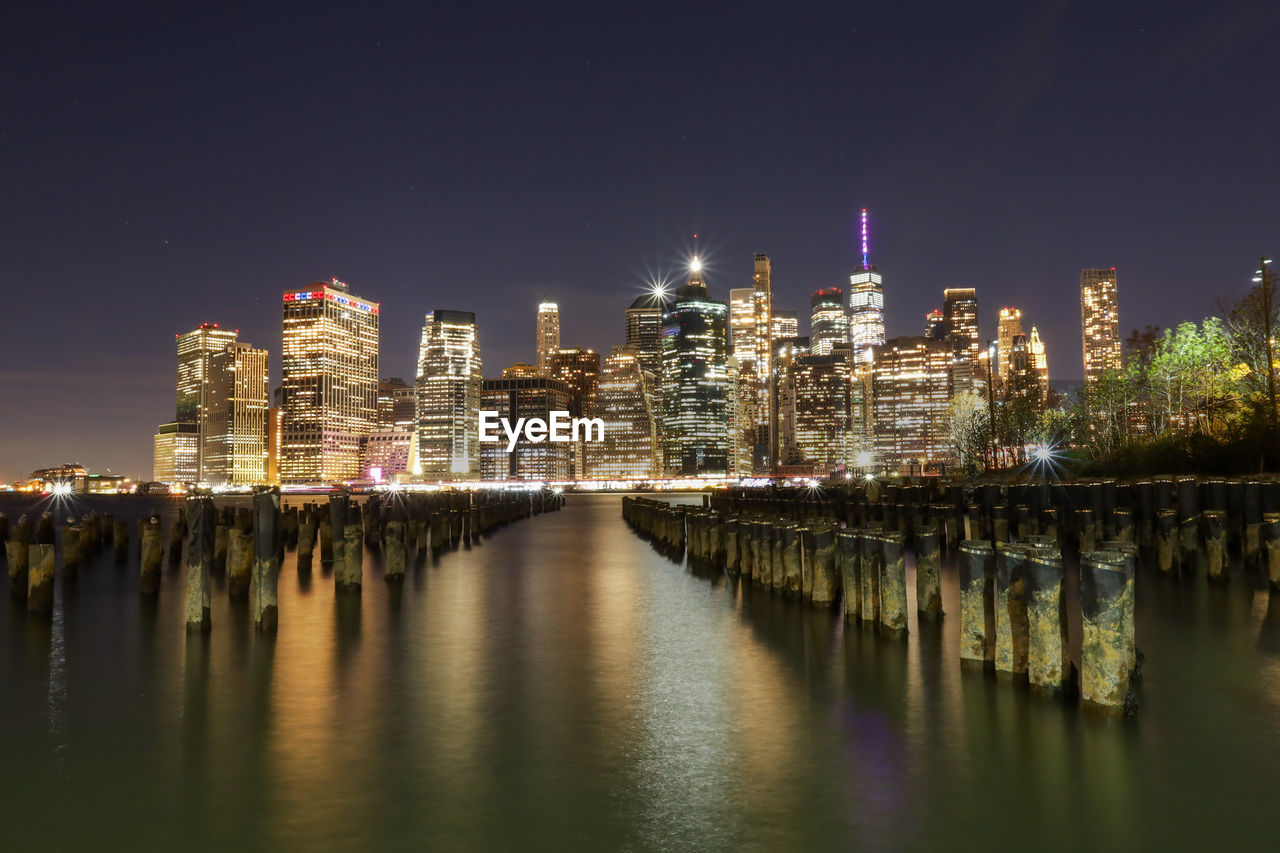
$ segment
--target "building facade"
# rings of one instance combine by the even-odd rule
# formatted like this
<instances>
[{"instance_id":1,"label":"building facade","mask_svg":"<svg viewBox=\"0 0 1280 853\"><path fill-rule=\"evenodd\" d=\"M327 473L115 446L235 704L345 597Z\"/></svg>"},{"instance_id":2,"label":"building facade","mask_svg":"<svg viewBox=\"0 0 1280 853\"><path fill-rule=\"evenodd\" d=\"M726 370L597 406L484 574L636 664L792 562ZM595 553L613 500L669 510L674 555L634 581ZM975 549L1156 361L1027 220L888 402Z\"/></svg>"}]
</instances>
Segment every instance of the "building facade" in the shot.
<instances>
[{"instance_id":1,"label":"building facade","mask_svg":"<svg viewBox=\"0 0 1280 853\"><path fill-rule=\"evenodd\" d=\"M950 342L931 340L925 337L900 337L888 340L876 350L872 378L873 438L876 458L885 472L906 474L939 473L951 460L951 443L947 422L947 410L950 402L954 347Z\"/></svg>"},{"instance_id":2,"label":"building facade","mask_svg":"<svg viewBox=\"0 0 1280 853\"><path fill-rule=\"evenodd\" d=\"M655 396L636 355L628 346L615 347L603 363L594 400L593 415L604 422L604 441L585 443L586 477L595 480L648 480L660 475L661 455L654 410Z\"/></svg>"},{"instance_id":3,"label":"building facade","mask_svg":"<svg viewBox=\"0 0 1280 853\"><path fill-rule=\"evenodd\" d=\"M508 453L505 435L499 441L480 443L480 475L482 479L494 481L516 480L542 482L568 480L570 475L573 448L578 442L529 441L522 433L513 450ZM521 418L541 418L549 423L552 412L569 410L570 391L563 381L546 376L482 380L481 407L486 411L494 411L514 425Z\"/></svg>"},{"instance_id":4,"label":"building facade","mask_svg":"<svg viewBox=\"0 0 1280 853\"><path fill-rule=\"evenodd\" d=\"M662 332L662 412L661 423L665 472L674 476L728 475L733 442L731 436L735 413L729 411L730 395L728 368L728 304L711 298L702 276L700 266L695 259L688 284L677 289L673 306L664 316Z\"/></svg>"},{"instance_id":5,"label":"building facade","mask_svg":"<svg viewBox=\"0 0 1280 853\"><path fill-rule=\"evenodd\" d=\"M177 421L159 425L153 440L153 480L173 486L199 483L198 461L200 440L198 426L192 422Z\"/></svg>"},{"instance_id":6,"label":"building facade","mask_svg":"<svg viewBox=\"0 0 1280 853\"><path fill-rule=\"evenodd\" d=\"M413 472L429 479L465 479L480 475L479 412L481 407L482 363L475 315L471 312L436 309L426 315L420 345L416 385L417 469Z\"/></svg>"},{"instance_id":7,"label":"building facade","mask_svg":"<svg viewBox=\"0 0 1280 853\"><path fill-rule=\"evenodd\" d=\"M1008 378L1012 362L1013 352L1013 341L1015 336L1023 334L1022 319L1022 314L1019 308L1007 306L999 309L997 335L998 357L996 363L996 375L1002 381Z\"/></svg>"},{"instance_id":8,"label":"building facade","mask_svg":"<svg viewBox=\"0 0 1280 853\"><path fill-rule=\"evenodd\" d=\"M794 390L794 441L807 461L814 466L815 473L824 475L853 464L855 446L854 413L854 388L850 350L843 339L837 351L821 354L814 351L796 358L791 371Z\"/></svg>"},{"instance_id":9,"label":"building facade","mask_svg":"<svg viewBox=\"0 0 1280 853\"><path fill-rule=\"evenodd\" d=\"M387 431L399 429L413 431L416 419L415 387L397 377L381 379L378 384L376 430Z\"/></svg>"},{"instance_id":10,"label":"building facade","mask_svg":"<svg viewBox=\"0 0 1280 853\"><path fill-rule=\"evenodd\" d=\"M1115 268L1082 269L1080 279L1084 381L1091 382L1108 369L1117 369L1121 366L1122 344L1119 333L1117 281Z\"/></svg>"},{"instance_id":11,"label":"building facade","mask_svg":"<svg viewBox=\"0 0 1280 853\"><path fill-rule=\"evenodd\" d=\"M305 290L286 292L283 296L281 481L296 484L333 483L359 477L361 441L375 426L379 355L379 304L352 294L345 282L336 279L315 283Z\"/></svg>"},{"instance_id":12,"label":"building facade","mask_svg":"<svg viewBox=\"0 0 1280 853\"><path fill-rule=\"evenodd\" d=\"M849 325L844 303L844 293L840 288L832 287L817 290L811 296L811 350L813 355L824 356L830 354L835 348L847 345L849 340Z\"/></svg>"},{"instance_id":13,"label":"building facade","mask_svg":"<svg viewBox=\"0 0 1280 853\"><path fill-rule=\"evenodd\" d=\"M943 312L947 338L953 345L957 362L964 362L975 369L979 363L979 357L981 350L979 334L978 303L975 288L948 288L943 291L944 299Z\"/></svg>"},{"instance_id":14,"label":"building facade","mask_svg":"<svg viewBox=\"0 0 1280 853\"><path fill-rule=\"evenodd\" d=\"M214 324L203 324L194 330L175 336L177 352L176 412L175 421L197 424L197 433L202 437L207 433L209 382L209 360L215 354L223 351L238 340L238 330L224 329ZM206 480L203 439L197 449L196 476L191 482L202 482Z\"/></svg>"},{"instance_id":15,"label":"building facade","mask_svg":"<svg viewBox=\"0 0 1280 853\"><path fill-rule=\"evenodd\" d=\"M208 410L202 442L205 471L202 481L214 485L248 486L265 484L268 480L268 393L269 385L268 352L237 341L209 358Z\"/></svg>"},{"instance_id":16,"label":"building facade","mask_svg":"<svg viewBox=\"0 0 1280 853\"><path fill-rule=\"evenodd\" d=\"M1040 337L1036 327L1032 326L1027 345L1029 359L1032 368L1041 387L1041 393L1047 397L1050 389L1050 378L1046 347Z\"/></svg>"},{"instance_id":17,"label":"building facade","mask_svg":"<svg viewBox=\"0 0 1280 853\"><path fill-rule=\"evenodd\" d=\"M536 337L536 359L538 367L545 373L549 373L553 357L560 349L561 338L560 333L560 317L557 303L545 301L538 305Z\"/></svg>"}]
</instances>

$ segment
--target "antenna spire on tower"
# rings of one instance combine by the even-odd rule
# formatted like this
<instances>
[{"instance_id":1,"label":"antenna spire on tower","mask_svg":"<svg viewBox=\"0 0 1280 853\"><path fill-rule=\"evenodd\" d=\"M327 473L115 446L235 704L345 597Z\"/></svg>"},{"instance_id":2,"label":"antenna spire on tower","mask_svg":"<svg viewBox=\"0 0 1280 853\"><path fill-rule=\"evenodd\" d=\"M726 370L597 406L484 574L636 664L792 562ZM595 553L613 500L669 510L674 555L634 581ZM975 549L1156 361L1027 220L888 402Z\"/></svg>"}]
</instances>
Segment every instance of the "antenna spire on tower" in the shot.
<instances>
[{"instance_id":1,"label":"antenna spire on tower","mask_svg":"<svg viewBox=\"0 0 1280 853\"><path fill-rule=\"evenodd\" d=\"M864 207L861 212L861 237L862 259L862 265L864 269L869 268L869 253L868 230L868 211Z\"/></svg>"}]
</instances>

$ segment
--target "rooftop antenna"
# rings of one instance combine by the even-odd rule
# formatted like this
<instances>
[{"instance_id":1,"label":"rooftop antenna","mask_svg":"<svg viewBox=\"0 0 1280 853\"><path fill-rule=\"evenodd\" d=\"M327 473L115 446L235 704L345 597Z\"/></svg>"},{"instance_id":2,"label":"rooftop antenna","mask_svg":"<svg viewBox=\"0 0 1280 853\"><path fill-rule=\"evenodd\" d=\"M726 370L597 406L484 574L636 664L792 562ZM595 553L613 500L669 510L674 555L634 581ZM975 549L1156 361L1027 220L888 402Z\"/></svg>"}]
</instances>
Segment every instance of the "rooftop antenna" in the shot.
<instances>
[{"instance_id":1,"label":"rooftop antenna","mask_svg":"<svg viewBox=\"0 0 1280 853\"><path fill-rule=\"evenodd\" d=\"M869 269L868 216L867 208L863 208L861 212L861 235L862 265L864 269Z\"/></svg>"}]
</instances>

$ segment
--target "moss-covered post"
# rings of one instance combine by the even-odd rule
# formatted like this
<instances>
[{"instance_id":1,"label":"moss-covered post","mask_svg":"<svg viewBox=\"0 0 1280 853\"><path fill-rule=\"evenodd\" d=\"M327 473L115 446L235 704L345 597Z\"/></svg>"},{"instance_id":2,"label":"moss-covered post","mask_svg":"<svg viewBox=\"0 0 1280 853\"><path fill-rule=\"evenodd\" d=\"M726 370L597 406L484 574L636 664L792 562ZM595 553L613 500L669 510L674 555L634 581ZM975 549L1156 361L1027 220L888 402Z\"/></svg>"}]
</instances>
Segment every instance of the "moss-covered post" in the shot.
<instances>
[{"instance_id":1,"label":"moss-covered post","mask_svg":"<svg viewBox=\"0 0 1280 853\"><path fill-rule=\"evenodd\" d=\"M27 612L42 615L51 614L53 605L53 593L55 574L55 546L51 544L33 544L28 547L27 594Z\"/></svg>"},{"instance_id":2,"label":"moss-covered post","mask_svg":"<svg viewBox=\"0 0 1280 853\"><path fill-rule=\"evenodd\" d=\"M328 520L331 533L331 550L328 562L332 562L335 578L341 574L346 549L345 544L346 529L350 513L350 495L343 489L330 495ZM322 529L322 562L325 562L323 533ZM433 547L437 544L433 539Z\"/></svg>"},{"instance_id":3,"label":"moss-covered post","mask_svg":"<svg viewBox=\"0 0 1280 853\"><path fill-rule=\"evenodd\" d=\"M114 520L112 526L113 550L115 559L117 563L126 563L129 549L128 538L128 526L124 521Z\"/></svg>"},{"instance_id":4,"label":"moss-covered post","mask_svg":"<svg viewBox=\"0 0 1280 853\"><path fill-rule=\"evenodd\" d=\"M203 494L187 498L187 510L190 532L186 558L187 572L186 607L186 623L188 631L196 630L207 631L211 629L210 604L210 571L212 566L215 535L215 508L211 499Z\"/></svg>"},{"instance_id":5,"label":"moss-covered post","mask_svg":"<svg viewBox=\"0 0 1280 853\"><path fill-rule=\"evenodd\" d=\"M402 521L392 520L387 523L385 534L385 581L390 582L399 582L404 580L407 559L407 550L405 542L405 525Z\"/></svg>"},{"instance_id":6,"label":"moss-covered post","mask_svg":"<svg viewBox=\"0 0 1280 853\"><path fill-rule=\"evenodd\" d=\"M1178 555L1178 539L1175 510L1170 509L1161 509L1156 511L1154 533L1157 566L1160 572L1167 575L1173 574L1177 566L1176 559Z\"/></svg>"},{"instance_id":7,"label":"moss-covered post","mask_svg":"<svg viewBox=\"0 0 1280 853\"><path fill-rule=\"evenodd\" d=\"M904 535L897 531L886 533L880 537L882 559L881 582L881 628L887 635L901 637L906 635L908 628L907 615L908 601L905 572Z\"/></svg>"},{"instance_id":8,"label":"moss-covered post","mask_svg":"<svg viewBox=\"0 0 1280 853\"><path fill-rule=\"evenodd\" d=\"M992 588L994 584L994 555L991 545L986 540L966 540L960 543L960 563L959 567L961 622L960 633L960 655L962 664L977 666L994 665L994 645L995 622L992 600Z\"/></svg>"},{"instance_id":9,"label":"moss-covered post","mask_svg":"<svg viewBox=\"0 0 1280 853\"><path fill-rule=\"evenodd\" d=\"M257 491L253 497L254 535L253 590L253 606L255 629L272 634L278 627L278 580L282 539L280 503L280 493L278 488L265 488Z\"/></svg>"},{"instance_id":10,"label":"moss-covered post","mask_svg":"<svg viewBox=\"0 0 1280 853\"><path fill-rule=\"evenodd\" d=\"M1081 697L1087 705L1116 714L1122 710L1128 693L1129 673L1125 624L1125 599L1127 583L1123 554L1111 551L1095 552L1082 554L1080 590L1083 623L1082 646Z\"/></svg>"},{"instance_id":11,"label":"moss-covered post","mask_svg":"<svg viewBox=\"0 0 1280 853\"><path fill-rule=\"evenodd\" d=\"M310 513L305 513L299 519L297 537L296 568L300 575L311 571L317 530L314 516Z\"/></svg>"},{"instance_id":12,"label":"moss-covered post","mask_svg":"<svg viewBox=\"0 0 1280 853\"><path fill-rule=\"evenodd\" d=\"M1074 514L1078 545L1078 550L1080 554L1095 550L1097 538L1096 524L1094 512L1091 508L1077 508Z\"/></svg>"},{"instance_id":13,"label":"moss-covered post","mask_svg":"<svg viewBox=\"0 0 1280 853\"><path fill-rule=\"evenodd\" d=\"M358 507L353 505L348 510L341 564L335 563L334 577L337 588L342 591L355 592L361 591L362 585L363 553L362 526Z\"/></svg>"},{"instance_id":14,"label":"moss-covered post","mask_svg":"<svg viewBox=\"0 0 1280 853\"><path fill-rule=\"evenodd\" d=\"M861 588L860 553L858 535L853 529L841 529L836 532L836 545L840 555L840 568L843 598L843 612L846 621L856 620L860 617Z\"/></svg>"},{"instance_id":15,"label":"moss-covered post","mask_svg":"<svg viewBox=\"0 0 1280 853\"><path fill-rule=\"evenodd\" d=\"M1041 514L1040 529L1041 535L1052 539L1056 542L1059 537L1058 512L1056 508L1050 506L1042 509Z\"/></svg>"},{"instance_id":16,"label":"moss-covered post","mask_svg":"<svg viewBox=\"0 0 1280 853\"><path fill-rule=\"evenodd\" d=\"M1280 513L1266 513L1260 528L1260 547L1266 566L1270 589L1274 591L1280 590Z\"/></svg>"},{"instance_id":17,"label":"moss-covered post","mask_svg":"<svg viewBox=\"0 0 1280 853\"><path fill-rule=\"evenodd\" d=\"M1208 578L1211 582L1222 583L1227 580L1227 560L1226 513L1219 510L1207 510L1202 513L1203 544L1201 549L1202 561Z\"/></svg>"},{"instance_id":18,"label":"moss-covered post","mask_svg":"<svg viewBox=\"0 0 1280 853\"><path fill-rule=\"evenodd\" d=\"M247 600L251 583L253 562L253 535L236 526L226 530L227 544L227 554L226 558L228 593L233 600Z\"/></svg>"},{"instance_id":19,"label":"moss-covered post","mask_svg":"<svg viewBox=\"0 0 1280 853\"><path fill-rule=\"evenodd\" d=\"M161 522L159 516L153 514L143 526L141 535L139 588L141 595L155 595L159 590L163 557L163 545L161 533ZM181 551L180 544L177 550Z\"/></svg>"},{"instance_id":20,"label":"moss-covered post","mask_svg":"<svg viewBox=\"0 0 1280 853\"><path fill-rule=\"evenodd\" d=\"M776 520L772 523L771 540L772 551L771 562L772 571L771 584L773 589L780 591L785 589L786 564L784 554L785 544L784 528L787 522L780 520Z\"/></svg>"},{"instance_id":21,"label":"moss-covered post","mask_svg":"<svg viewBox=\"0 0 1280 853\"><path fill-rule=\"evenodd\" d=\"M1068 655L1068 624L1065 593L1065 576L1060 551L1055 548L1035 548L1028 551L1024 565L1027 590L1028 650L1028 680L1033 689L1057 693L1061 692L1069 683L1071 668Z\"/></svg>"},{"instance_id":22,"label":"moss-covered post","mask_svg":"<svg viewBox=\"0 0 1280 853\"><path fill-rule=\"evenodd\" d=\"M786 522L781 529L782 537L783 591L789 595L798 596L802 595L801 558L801 532L799 526L794 522Z\"/></svg>"},{"instance_id":23,"label":"moss-covered post","mask_svg":"<svg viewBox=\"0 0 1280 853\"><path fill-rule=\"evenodd\" d=\"M861 600L860 613L863 625L877 625L880 621L881 595L880 591L883 553L878 534L870 530L859 532L859 541L861 576Z\"/></svg>"},{"instance_id":24,"label":"moss-covered post","mask_svg":"<svg viewBox=\"0 0 1280 853\"><path fill-rule=\"evenodd\" d=\"M26 597L28 589L28 579L30 536L30 532L23 522L19 522L15 527L12 536L5 541L5 547L10 588L12 594L22 597Z\"/></svg>"},{"instance_id":25,"label":"moss-covered post","mask_svg":"<svg viewBox=\"0 0 1280 853\"><path fill-rule=\"evenodd\" d=\"M813 605L821 607L829 607L838 600L841 584L836 550L835 529L831 524L825 523L813 524L813 546L811 561L807 553L806 557L812 564L812 591L811 598Z\"/></svg>"},{"instance_id":26,"label":"moss-covered post","mask_svg":"<svg viewBox=\"0 0 1280 853\"><path fill-rule=\"evenodd\" d=\"M926 525L917 534L915 542L916 564L916 590L917 608L920 618L929 621L935 621L942 617L942 610L940 584L940 542L938 528L932 525Z\"/></svg>"},{"instance_id":27,"label":"moss-covered post","mask_svg":"<svg viewBox=\"0 0 1280 853\"><path fill-rule=\"evenodd\" d=\"M1115 539L1119 541L1130 542L1135 542L1134 524L1132 512L1129 508L1117 507L1112 514L1114 520L1115 534Z\"/></svg>"},{"instance_id":28,"label":"moss-covered post","mask_svg":"<svg viewBox=\"0 0 1280 853\"><path fill-rule=\"evenodd\" d=\"M1029 631L1025 593L1025 571L1026 547L1016 543L996 543L994 606L996 626L994 664L997 674L1020 679L1027 676Z\"/></svg>"}]
</instances>

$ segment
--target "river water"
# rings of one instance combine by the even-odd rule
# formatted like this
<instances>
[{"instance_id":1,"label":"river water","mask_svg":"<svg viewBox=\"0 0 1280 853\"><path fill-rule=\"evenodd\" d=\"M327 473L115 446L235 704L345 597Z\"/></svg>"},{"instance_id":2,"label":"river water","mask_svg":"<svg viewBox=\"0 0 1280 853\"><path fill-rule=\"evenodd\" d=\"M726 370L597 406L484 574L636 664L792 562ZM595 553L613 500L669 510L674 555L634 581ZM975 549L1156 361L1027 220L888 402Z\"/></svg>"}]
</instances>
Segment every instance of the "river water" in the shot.
<instances>
[{"instance_id":1,"label":"river water","mask_svg":"<svg viewBox=\"0 0 1280 853\"><path fill-rule=\"evenodd\" d=\"M572 496L564 510L510 525L477 545L412 564L402 589L385 585L378 555L366 554L363 594L336 596L331 575L319 569L300 580L290 552L281 573L279 635L256 636L247 606L228 601L224 578L214 577L212 634L187 636L183 622L183 571L166 568L158 602L137 595L137 541L127 567L118 568L108 549L56 596L52 620L29 619L21 603L0 608L0 815L5 849L454 849L715 850L1269 847L1275 840L1273 799L1280 776L1280 612L1255 580L1237 571L1226 589L1208 588L1202 576L1170 581L1139 571L1137 640L1146 657L1138 720L1103 720L959 666L956 572L944 565L944 621L940 627L911 622L905 643L876 638L823 611L718 577L708 577L660 555L621 522L619 496ZM163 499L80 499L76 507L136 516Z\"/></svg>"}]
</instances>

